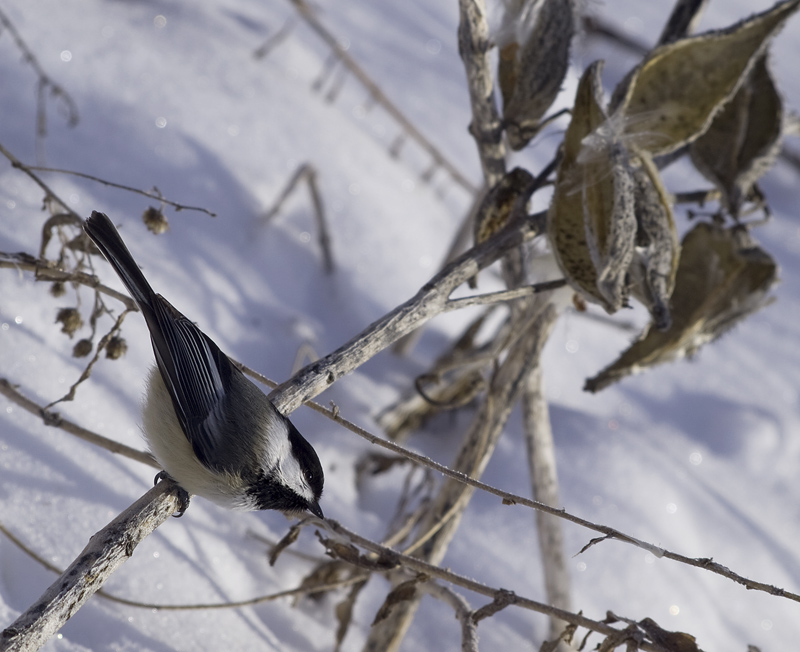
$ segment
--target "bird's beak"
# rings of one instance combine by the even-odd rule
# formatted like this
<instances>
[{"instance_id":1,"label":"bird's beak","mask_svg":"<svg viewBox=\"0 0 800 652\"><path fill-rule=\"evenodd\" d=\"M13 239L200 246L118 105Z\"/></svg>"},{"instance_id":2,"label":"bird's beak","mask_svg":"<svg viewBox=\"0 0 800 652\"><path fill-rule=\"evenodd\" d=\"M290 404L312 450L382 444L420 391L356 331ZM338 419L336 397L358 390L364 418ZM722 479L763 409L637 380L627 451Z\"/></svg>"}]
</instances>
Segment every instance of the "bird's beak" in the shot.
<instances>
[{"instance_id":1,"label":"bird's beak","mask_svg":"<svg viewBox=\"0 0 800 652\"><path fill-rule=\"evenodd\" d=\"M310 502L307 508L311 513L321 519L325 519L323 513L317 501L312 501L314 502Z\"/></svg>"}]
</instances>

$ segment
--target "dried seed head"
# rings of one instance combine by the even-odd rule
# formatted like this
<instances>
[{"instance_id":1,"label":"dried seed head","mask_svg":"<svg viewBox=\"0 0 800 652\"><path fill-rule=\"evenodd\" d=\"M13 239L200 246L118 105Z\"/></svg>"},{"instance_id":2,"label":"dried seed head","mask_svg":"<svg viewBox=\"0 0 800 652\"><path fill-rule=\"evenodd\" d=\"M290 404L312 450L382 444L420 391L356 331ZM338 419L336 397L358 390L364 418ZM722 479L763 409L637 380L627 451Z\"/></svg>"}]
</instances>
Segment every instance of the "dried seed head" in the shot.
<instances>
[{"instance_id":1,"label":"dried seed head","mask_svg":"<svg viewBox=\"0 0 800 652\"><path fill-rule=\"evenodd\" d=\"M151 206L146 209L142 215L142 219L147 228L156 235L159 235L169 230L169 224L167 219L161 210Z\"/></svg>"},{"instance_id":2,"label":"dried seed head","mask_svg":"<svg viewBox=\"0 0 800 652\"><path fill-rule=\"evenodd\" d=\"M58 298L62 296L66 293L66 288L63 282L58 281L51 284L50 293L53 297Z\"/></svg>"},{"instance_id":3,"label":"dried seed head","mask_svg":"<svg viewBox=\"0 0 800 652\"><path fill-rule=\"evenodd\" d=\"M81 339L74 346L72 355L76 358L80 358L88 356L91 352L93 348L93 342L89 339Z\"/></svg>"},{"instance_id":4,"label":"dried seed head","mask_svg":"<svg viewBox=\"0 0 800 652\"><path fill-rule=\"evenodd\" d=\"M62 332L72 337L76 331L80 329L83 325L83 321L79 312L76 308L61 308L57 314L56 323L62 323Z\"/></svg>"},{"instance_id":5,"label":"dried seed head","mask_svg":"<svg viewBox=\"0 0 800 652\"><path fill-rule=\"evenodd\" d=\"M109 359L116 360L123 356L127 351L127 343L125 339L118 336L113 336L106 345L106 357Z\"/></svg>"}]
</instances>

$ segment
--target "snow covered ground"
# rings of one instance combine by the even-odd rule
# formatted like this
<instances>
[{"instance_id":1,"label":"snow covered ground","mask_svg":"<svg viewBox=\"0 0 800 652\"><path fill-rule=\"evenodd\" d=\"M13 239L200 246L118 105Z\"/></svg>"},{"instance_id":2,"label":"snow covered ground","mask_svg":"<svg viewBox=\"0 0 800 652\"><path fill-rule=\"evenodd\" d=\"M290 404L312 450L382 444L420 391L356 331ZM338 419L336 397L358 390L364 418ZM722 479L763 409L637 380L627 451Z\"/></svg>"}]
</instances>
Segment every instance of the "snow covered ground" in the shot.
<instances>
[{"instance_id":1,"label":"snow covered ground","mask_svg":"<svg viewBox=\"0 0 800 652\"><path fill-rule=\"evenodd\" d=\"M470 203L470 195L441 170L425 183L430 157L409 141L395 159L388 154L399 127L350 76L333 102L325 99L338 73L313 90L329 53L322 40L298 19L291 2L247 0L99 2L5 0L1 5L48 75L75 99L81 121L68 128L55 100L48 101L46 163L145 190L157 186L166 198L217 213L166 210L172 229L160 238L148 233L139 217L151 200L76 177L43 173L48 184L82 216L99 209L113 218L153 285L235 358L279 381L288 378L303 343L324 356L415 292L436 271ZM568 511L691 557L711 557L744 576L800 592L800 412L799 406L800 230L795 216L799 172L780 162L762 183L776 217L754 235L782 266L777 301L689 361L665 366L592 395L580 391L584 380L613 360L632 335L622 329L570 312L561 318L545 352L545 378L558 454L562 501ZM0 522L36 553L61 569L68 565L93 533L150 488L153 470L77 440L2 399L0 438ZM651 617L665 628L692 633L706 651L796 650L800 606L622 544L608 541L571 560L575 610L601 620L608 609L632 619ZM319 2L319 16L395 103L475 185L481 183L462 66L456 50L457 1L335 2ZM159 604L211 603L245 599L297 586L312 564L287 553L271 568L259 537L277 540L288 527L280 513L229 513L198 498L182 519L169 521L143 543L105 587L113 595ZM331 650L336 626L333 599L273 602L235 610L170 611L127 607L94 597L46 647L50 650ZM63 395L85 367L54 320L57 308L76 305L74 292L55 300L30 274L0 269L0 374L43 405ZM478 492L444 563L455 571L535 599L544 599L533 513ZM138 403L153 355L142 318L133 313L123 324L129 350L122 361L100 361L73 401L56 407L69 420L141 449ZM317 449L326 471L324 513L366 536L379 539L394 508L397 474L357 492L353 464L370 445L304 408L291 418ZM337 403L344 416L376 431L375 416L403 392L469 319L466 313L434 319L408 359L382 354L319 398ZM0 143L27 164L36 162L36 77L5 30L0 32ZM0 162L0 251L38 253L43 220L41 190L22 173ZM0 535L0 626L8 625L56 578L6 538ZM298 166L306 161L315 167L331 226L336 273L324 275L308 193L300 189L269 226L258 221ZM536 650L548 630L545 618L508 608L479 627L483 650ZM402 649L460 650L459 628L450 608L427 597ZM524 496L529 493L519 415L514 416L483 479ZM612 0L589 7L647 44L658 36L670 4ZM800 19L794 17L773 45L772 67L790 108L800 106ZM632 54L610 44L581 38L560 104L570 103L579 71L597 57L605 57L608 88L636 61ZM408 444L449 464L470 415L442 417ZM359 650L388 585L374 578L359 600L344 649ZM712 0L699 29L725 26L772 3ZM558 127L513 160L535 171L547 163L558 140ZM668 175L671 190L693 190L705 185L686 165ZM594 534L565 523L567 553L576 554ZM289 21L291 33L261 61L252 53ZM323 550L307 530L296 548L320 557ZM121 287L107 265L97 264L104 282ZM637 309L620 317L643 325L645 312ZM91 295L83 290L81 310L89 315Z\"/></svg>"}]
</instances>

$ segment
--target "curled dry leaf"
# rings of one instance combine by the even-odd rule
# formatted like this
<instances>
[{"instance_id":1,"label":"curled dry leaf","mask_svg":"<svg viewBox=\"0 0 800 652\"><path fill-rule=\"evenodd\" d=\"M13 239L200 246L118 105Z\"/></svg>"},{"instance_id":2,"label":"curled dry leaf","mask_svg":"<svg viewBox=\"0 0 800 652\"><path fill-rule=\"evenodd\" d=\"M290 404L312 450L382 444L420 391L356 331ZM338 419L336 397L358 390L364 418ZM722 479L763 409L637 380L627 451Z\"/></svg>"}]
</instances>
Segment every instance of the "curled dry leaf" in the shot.
<instances>
[{"instance_id":1,"label":"curled dry leaf","mask_svg":"<svg viewBox=\"0 0 800 652\"><path fill-rule=\"evenodd\" d=\"M594 377L586 381L585 390L595 392L626 376L667 361L694 354L699 347L717 338L741 320L769 303L768 292L777 279L777 266L773 258L756 244L743 226L727 228L708 223L700 223L684 236L671 304L672 324L666 332L650 329L612 364Z\"/></svg>"},{"instance_id":2,"label":"curled dry leaf","mask_svg":"<svg viewBox=\"0 0 800 652\"><path fill-rule=\"evenodd\" d=\"M648 638L654 643L662 647L670 652L701 652L696 643L695 637L686 633L666 630L661 627L651 618L645 618L637 623L638 627L645 632Z\"/></svg>"},{"instance_id":3,"label":"curled dry leaf","mask_svg":"<svg viewBox=\"0 0 800 652\"><path fill-rule=\"evenodd\" d=\"M800 0L790 0L725 29L682 39L656 48L621 83L614 92L611 105L614 113L611 120L623 128L622 136L636 138L637 147L646 149L656 156L667 154L693 141L706 131L715 115L736 92L755 61L762 55L770 40L787 19L800 5Z\"/></svg>"},{"instance_id":4,"label":"curled dry leaf","mask_svg":"<svg viewBox=\"0 0 800 652\"><path fill-rule=\"evenodd\" d=\"M540 121L557 96L568 68L570 43L574 32L574 13L573 0L528 0L524 2L507 2L504 22L518 26L512 32L501 39L498 69L498 79L503 99L503 117L509 142L514 151L524 148L540 129Z\"/></svg>"},{"instance_id":5,"label":"curled dry leaf","mask_svg":"<svg viewBox=\"0 0 800 652\"><path fill-rule=\"evenodd\" d=\"M767 57L765 52L758 59L745 80L735 95L716 116L706 132L691 145L690 152L692 160L697 169L721 191L723 208L734 217L738 217L743 203L748 197L758 179L771 167L780 151L783 125L783 106L781 98L772 80L767 64Z\"/></svg>"},{"instance_id":6,"label":"curled dry leaf","mask_svg":"<svg viewBox=\"0 0 800 652\"><path fill-rule=\"evenodd\" d=\"M672 202L662 184L657 170L647 152L640 152L638 158L640 165L634 171L634 191L637 226L636 244L633 261L630 268L633 295L647 307L653 318L653 325L660 330L667 330L671 324L669 301L674 288L679 259L679 246L677 230L671 206Z\"/></svg>"}]
</instances>

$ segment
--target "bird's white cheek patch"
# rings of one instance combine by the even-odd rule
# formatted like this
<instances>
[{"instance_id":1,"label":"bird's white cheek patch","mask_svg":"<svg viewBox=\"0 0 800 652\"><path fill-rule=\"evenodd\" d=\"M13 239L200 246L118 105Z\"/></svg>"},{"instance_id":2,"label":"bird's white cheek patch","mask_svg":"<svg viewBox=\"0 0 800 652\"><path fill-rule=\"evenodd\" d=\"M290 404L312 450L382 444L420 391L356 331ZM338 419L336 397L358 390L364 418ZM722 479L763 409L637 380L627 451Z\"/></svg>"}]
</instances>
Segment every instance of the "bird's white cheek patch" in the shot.
<instances>
[{"instance_id":1,"label":"bird's white cheek patch","mask_svg":"<svg viewBox=\"0 0 800 652\"><path fill-rule=\"evenodd\" d=\"M315 498L313 492L308 484L297 459L291 455L287 455L277 469L280 475L284 484L286 485L307 501L312 502Z\"/></svg>"}]
</instances>

